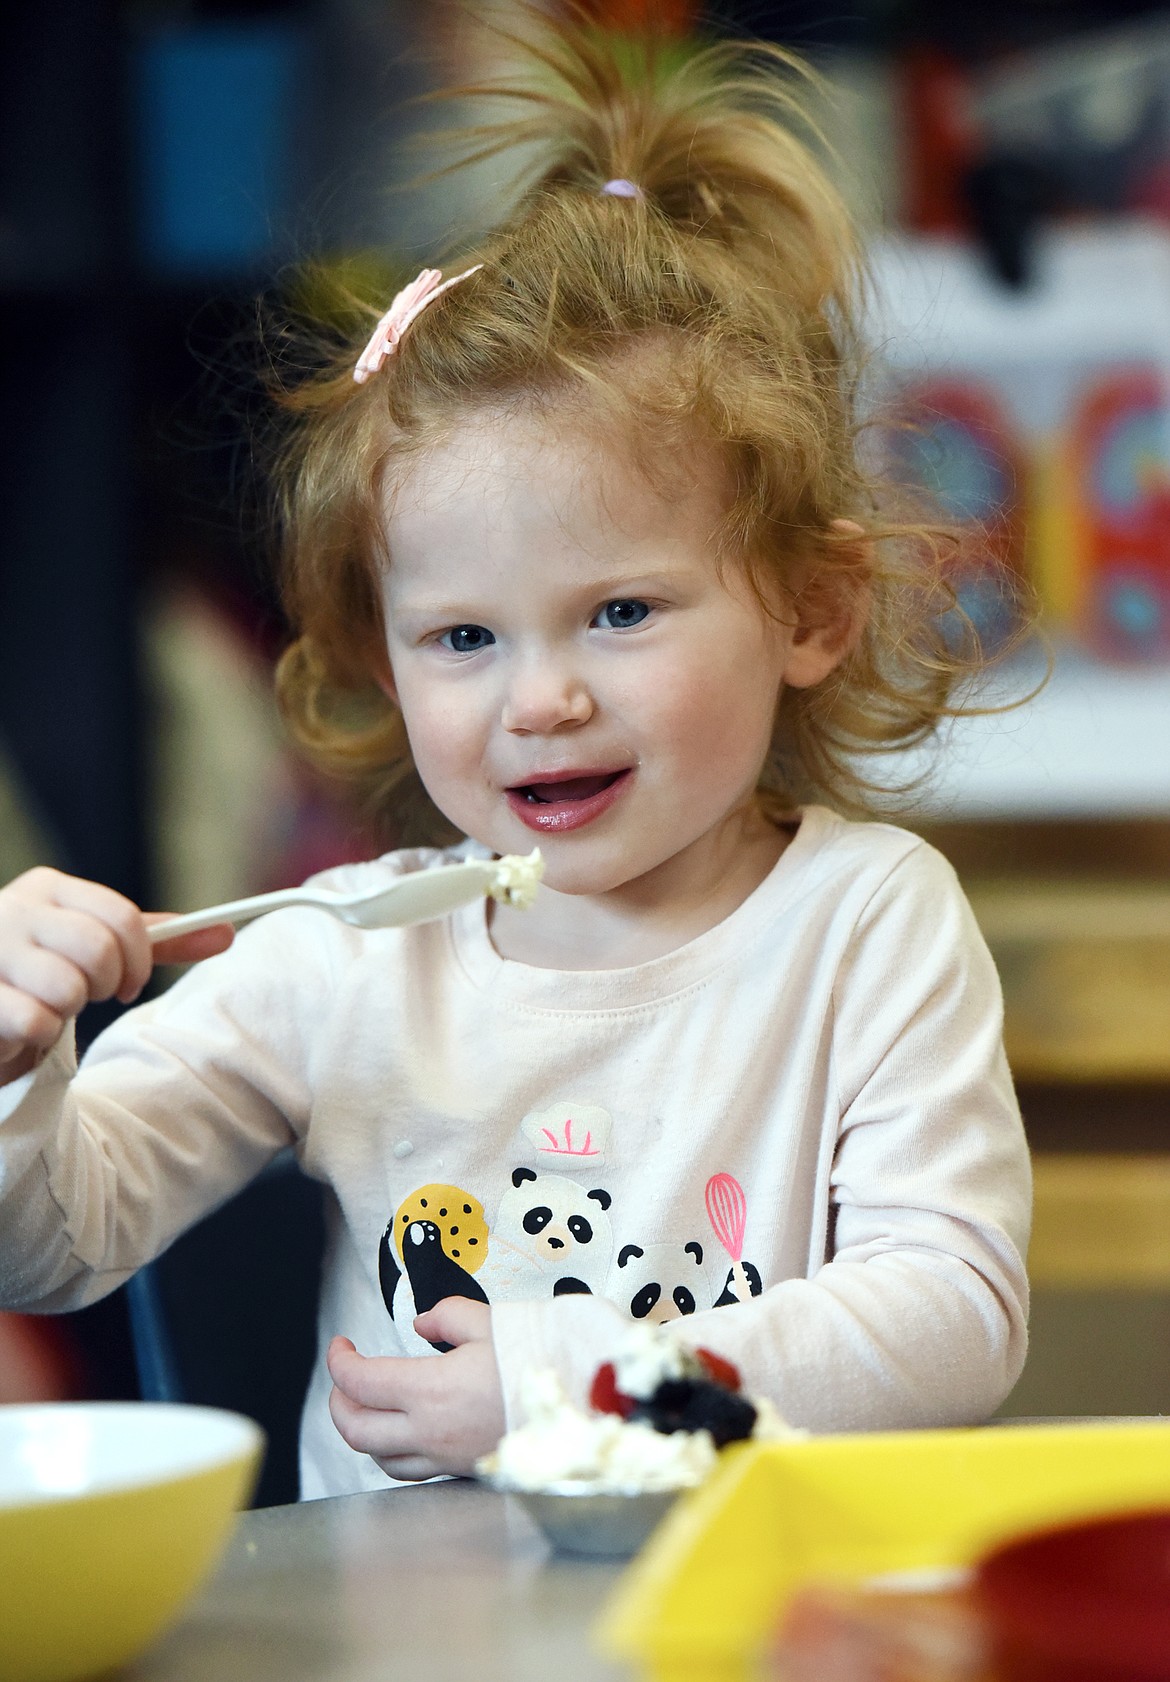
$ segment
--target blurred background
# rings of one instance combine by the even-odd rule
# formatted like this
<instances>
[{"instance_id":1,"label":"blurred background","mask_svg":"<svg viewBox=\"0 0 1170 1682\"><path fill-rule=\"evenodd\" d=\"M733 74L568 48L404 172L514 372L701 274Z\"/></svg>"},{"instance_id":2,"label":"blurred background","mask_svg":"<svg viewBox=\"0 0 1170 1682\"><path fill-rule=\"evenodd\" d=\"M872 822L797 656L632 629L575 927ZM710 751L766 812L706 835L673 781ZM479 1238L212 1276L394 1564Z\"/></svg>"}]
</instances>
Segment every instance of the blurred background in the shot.
<instances>
[{"instance_id":1,"label":"blurred background","mask_svg":"<svg viewBox=\"0 0 1170 1682\"><path fill-rule=\"evenodd\" d=\"M958 866L1001 967L1007 1002L1007 1039L1037 1166L1034 1351L1006 1415L1170 1412L1170 7L1081 0L794 0L725 2L713 18L808 54L828 79L820 120L872 248L876 404L912 425L874 429L893 470L984 530L984 552L1024 580L1040 599L1046 647L1033 638L1003 663L990 699L1023 696L1054 660L1050 683L1022 710L964 722L901 820L924 831ZM0 491L0 882L39 861L106 882L146 905L183 909L287 883L383 844L285 749L270 697L270 664L283 636L252 460L262 396L264 299L308 255L339 274L385 276L385 292L494 210L504 172L496 166L416 192L400 191L428 162L408 141L421 119L400 109L439 75L473 75L477 48L442 0L47 0L6 10L0 26L0 286L4 309ZM0 1397L138 1394L143 1341L121 1294L55 1324L0 1316ZM1012 641L1015 605L976 554L957 581L964 604L991 644ZM593 0L601 21L629 27L653 0ZM711 26L687 0L657 0L681 35ZM80 1025L87 1040L106 1017L94 1009Z\"/></svg>"}]
</instances>

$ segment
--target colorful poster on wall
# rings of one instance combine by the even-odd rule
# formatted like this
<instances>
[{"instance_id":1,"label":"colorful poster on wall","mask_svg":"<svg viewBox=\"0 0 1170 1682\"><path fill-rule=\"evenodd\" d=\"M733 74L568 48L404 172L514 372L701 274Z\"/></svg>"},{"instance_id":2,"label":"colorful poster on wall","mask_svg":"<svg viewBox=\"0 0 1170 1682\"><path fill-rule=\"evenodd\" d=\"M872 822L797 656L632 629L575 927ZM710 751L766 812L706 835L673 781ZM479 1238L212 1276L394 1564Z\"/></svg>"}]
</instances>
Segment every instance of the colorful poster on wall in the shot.
<instances>
[{"instance_id":1,"label":"colorful poster on wall","mask_svg":"<svg viewBox=\"0 0 1170 1682\"><path fill-rule=\"evenodd\" d=\"M1106 660L1136 662L1170 660L1170 234L1151 225L1121 224L1047 234L1033 287L1020 293L1000 286L963 241L893 241L877 252L878 328L886 355L874 398L893 465L906 484L925 492L941 519L962 523L980 534L955 581L960 603L993 646L1011 632L1011 579L1024 578L1037 590L1047 628Z\"/></svg>"}]
</instances>

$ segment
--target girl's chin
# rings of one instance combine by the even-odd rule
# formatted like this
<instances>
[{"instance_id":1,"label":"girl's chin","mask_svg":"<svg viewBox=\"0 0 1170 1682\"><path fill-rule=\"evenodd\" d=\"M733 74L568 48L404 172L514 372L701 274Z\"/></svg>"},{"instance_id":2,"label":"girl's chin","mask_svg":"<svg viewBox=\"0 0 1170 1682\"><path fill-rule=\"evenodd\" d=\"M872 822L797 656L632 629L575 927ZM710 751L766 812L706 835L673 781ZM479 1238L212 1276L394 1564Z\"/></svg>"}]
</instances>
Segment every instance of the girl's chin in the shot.
<instances>
[{"instance_id":1,"label":"girl's chin","mask_svg":"<svg viewBox=\"0 0 1170 1682\"><path fill-rule=\"evenodd\" d=\"M619 894L655 871L655 861L631 861L628 856L619 858L600 856L587 857L583 848L573 857L573 849L547 845L538 840L544 861L541 889L573 898L605 898Z\"/></svg>"}]
</instances>

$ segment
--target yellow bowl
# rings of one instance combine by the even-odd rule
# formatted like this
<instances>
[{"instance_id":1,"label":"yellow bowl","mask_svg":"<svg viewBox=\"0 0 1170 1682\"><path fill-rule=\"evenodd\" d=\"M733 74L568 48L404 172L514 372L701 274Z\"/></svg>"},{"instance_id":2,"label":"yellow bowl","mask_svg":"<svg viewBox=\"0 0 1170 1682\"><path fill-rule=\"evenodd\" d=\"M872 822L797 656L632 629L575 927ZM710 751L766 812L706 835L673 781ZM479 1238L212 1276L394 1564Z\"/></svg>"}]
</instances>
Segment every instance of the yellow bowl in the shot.
<instances>
[{"instance_id":1,"label":"yellow bowl","mask_svg":"<svg viewBox=\"0 0 1170 1682\"><path fill-rule=\"evenodd\" d=\"M263 1445L263 1432L248 1418L214 1409L167 1404L123 1403L0 1405L0 1677L5 1682L77 1682L129 1661L159 1634L212 1568L226 1539L234 1512L250 1495Z\"/></svg>"},{"instance_id":2,"label":"yellow bowl","mask_svg":"<svg viewBox=\"0 0 1170 1682\"><path fill-rule=\"evenodd\" d=\"M1117 1512L1170 1508L1170 1420L1017 1426L823 1437L729 1448L711 1478L677 1505L623 1578L604 1612L597 1634L603 1649L657 1682L744 1682L759 1675L760 1659L792 1594L809 1582L859 1583L876 1576L966 1568L991 1548L1022 1532Z\"/></svg>"}]
</instances>

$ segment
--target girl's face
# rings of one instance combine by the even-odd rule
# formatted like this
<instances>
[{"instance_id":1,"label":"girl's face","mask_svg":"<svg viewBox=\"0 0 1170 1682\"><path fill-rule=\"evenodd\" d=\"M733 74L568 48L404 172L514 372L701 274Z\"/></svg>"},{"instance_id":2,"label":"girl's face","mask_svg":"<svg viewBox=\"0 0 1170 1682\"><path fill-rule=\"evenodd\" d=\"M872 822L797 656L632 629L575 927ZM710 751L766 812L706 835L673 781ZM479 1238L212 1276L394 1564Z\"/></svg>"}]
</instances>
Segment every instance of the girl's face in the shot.
<instances>
[{"instance_id":1,"label":"girl's face","mask_svg":"<svg viewBox=\"0 0 1170 1682\"><path fill-rule=\"evenodd\" d=\"M825 639L771 619L732 567L719 576L712 539L724 507L717 463L699 452L677 466L678 495L662 495L623 453L535 419L472 418L445 444L411 465L389 502L387 532L391 561L383 587L389 661L387 688L401 707L416 767L435 804L459 829L500 854L542 848L549 888L594 896L645 883L684 859L717 867L751 811L782 685L815 683L841 656L822 647Z\"/></svg>"}]
</instances>

